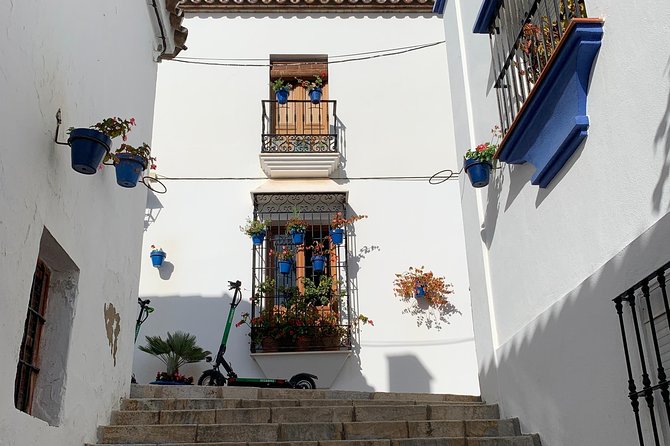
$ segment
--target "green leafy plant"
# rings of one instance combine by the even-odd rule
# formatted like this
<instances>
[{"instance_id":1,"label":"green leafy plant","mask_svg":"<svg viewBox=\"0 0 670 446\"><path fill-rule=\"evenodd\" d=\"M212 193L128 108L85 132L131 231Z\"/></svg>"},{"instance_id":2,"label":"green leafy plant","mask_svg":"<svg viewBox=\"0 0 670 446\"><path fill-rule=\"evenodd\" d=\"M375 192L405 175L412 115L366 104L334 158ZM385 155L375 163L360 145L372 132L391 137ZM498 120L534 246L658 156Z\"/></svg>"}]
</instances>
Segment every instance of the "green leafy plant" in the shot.
<instances>
[{"instance_id":1,"label":"green leafy plant","mask_svg":"<svg viewBox=\"0 0 670 446\"><path fill-rule=\"evenodd\" d=\"M146 167L152 170L156 170L156 163L155 165L156 158L151 156L151 148L148 144L144 143L141 146L135 147L129 144L124 143L116 150L114 154L106 154L105 161L111 160L118 164L119 159L118 155L123 154L130 154L138 156L142 158Z\"/></svg>"},{"instance_id":2,"label":"green leafy plant","mask_svg":"<svg viewBox=\"0 0 670 446\"><path fill-rule=\"evenodd\" d=\"M301 218L297 211L294 211L291 217L288 221L286 225L286 234L290 234L293 232L303 232L308 228L308 224L305 220Z\"/></svg>"},{"instance_id":3,"label":"green leafy plant","mask_svg":"<svg viewBox=\"0 0 670 446\"><path fill-rule=\"evenodd\" d=\"M240 227L241 231L249 236L259 235L260 234L264 234L271 223L271 220L252 220L251 218L247 218L245 225Z\"/></svg>"},{"instance_id":4,"label":"green leafy plant","mask_svg":"<svg viewBox=\"0 0 670 446\"><path fill-rule=\"evenodd\" d=\"M417 318L417 326L425 325L428 329L435 327L438 331L442 328L441 323L449 323L447 318L456 313L461 314L447 298L453 293L452 285L447 283L444 277L435 276L432 271L425 271L423 266L419 267L410 267L405 273L397 274L393 284L395 295L410 306L403 310L403 314L411 314ZM423 288L424 294L420 301L416 298L419 286Z\"/></svg>"},{"instance_id":5,"label":"green leafy plant","mask_svg":"<svg viewBox=\"0 0 670 446\"><path fill-rule=\"evenodd\" d=\"M322 88L324 80L322 79L326 77L326 72L323 72L319 75L315 75L313 80L305 80L296 78L296 80L301 86L309 91L315 89Z\"/></svg>"},{"instance_id":6,"label":"green leafy plant","mask_svg":"<svg viewBox=\"0 0 670 446\"><path fill-rule=\"evenodd\" d=\"M139 350L152 355L156 357L166 365L167 375L173 375L179 372L179 368L186 364L199 362L206 358L212 352L204 350L196 344L196 337L188 333L177 331L173 333L168 332L165 340L158 336L146 336L147 346L138 346Z\"/></svg>"},{"instance_id":7,"label":"green leafy plant","mask_svg":"<svg viewBox=\"0 0 670 446\"><path fill-rule=\"evenodd\" d=\"M469 149L465 154L465 159L473 159L478 161L491 163L498 148L498 142L502 136L502 130L497 124L491 129L492 138L491 142L486 142L479 145L473 149Z\"/></svg>"},{"instance_id":8,"label":"green leafy plant","mask_svg":"<svg viewBox=\"0 0 670 446\"><path fill-rule=\"evenodd\" d=\"M274 92L276 92L279 90L283 90L290 91L293 87L290 83L285 81L281 78L279 78L271 82L271 86Z\"/></svg>"}]
</instances>

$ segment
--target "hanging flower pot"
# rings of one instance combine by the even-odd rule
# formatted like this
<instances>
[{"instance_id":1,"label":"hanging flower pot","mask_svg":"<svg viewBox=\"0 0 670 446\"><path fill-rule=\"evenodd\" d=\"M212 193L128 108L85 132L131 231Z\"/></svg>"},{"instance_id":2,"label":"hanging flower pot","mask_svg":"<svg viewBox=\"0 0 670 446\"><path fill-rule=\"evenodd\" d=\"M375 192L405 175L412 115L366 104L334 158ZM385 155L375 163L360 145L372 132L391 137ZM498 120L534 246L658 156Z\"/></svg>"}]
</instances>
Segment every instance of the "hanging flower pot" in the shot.
<instances>
[{"instance_id":1,"label":"hanging flower pot","mask_svg":"<svg viewBox=\"0 0 670 446\"><path fill-rule=\"evenodd\" d=\"M291 261L289 260L278 260L278 265L280 273L285 274L289 274L291 271Z\"/></svg>"},{"instance_id":2,"label":"hanging flower pot","mask_svg":"<svg viewBox=\"0 0 670 446\"><path fill-rule=\"evenodd\" d=\"M163 264L163 262L166 257L166 253L161 249L155 249L151 251L150 255L153 267L160 268Z\"/></svg>"},{"instance_id":3,"label":"hanging flower pot","mask_svg":"<svg viewBox=\"0 0 670 446\"><path fill-rule=\"evenodd\" d=\"M71 148L71 164L73 169L78 172L83 174L90 175L95 174L106 153L110 151L112 140L109 136L97 130L85 128L76 128L71 131L68 139L68 143Z\"/></svg>"},{"instance_id":4,"label":"hanging flower pot","mask_svg":"<svg viewBox=\"0 0 670 446\"><path fill-rule=\"evenodd\" d=\"M322 94L322 89L320 88L312 88L314 89L310 89L308 95L309 93L310 100L312 104L319 104L321 100Z\"/></svg>"},{"instance_id":5,"label":"hanging flower pot","mask_svg":"<svg viewBox=\"0 0 670 446\"><path fill-rule=\"evenodd\" d=\"M337 228L335 229L331 229L330 231L330 235L332 242L336 245L340 245L343 243L344 237L344 229L342 228Z\"/></svg>"},{"instance_id":6,"label":"hanging flower pot","mask_svg":"<svg viewBox=\"0 0 670 446\"><path fill-rule=\"evenodd\" d=\"M321 255L316 255L311 258L313 268L315 272L320 272L324 271L325 265L325 256Z\"/></svg>"},{"instance_id":7,"label":"hanging flower pot","mask_svg":"<svg viewBox=\"0 0 670 446\"><path fill-rule=\"evenodd\" d=\"M470 180L473 187L478 188L484 187L489 184L490 172L492 168L491 163L479 161L475 159L465 159L464 164L464 168L469 177Z\"/></svg>"},{"instance_id":8,"label":"hanging flower pot","mask_svg":"<svg viewBox=\"0 0 670 446\"><path fill-rule=\"evenodd\" d=\"M417 285L415 289L415 298L419 299L417 298L425 297L425 289L423 285Z\"/></svg>"},{"instance_id":9,"label":"hanging flower pot","mask_svg":"<svg viewBox=\"0 0 670 446\"><path fill-rule=\"evenodd\" d=\"M292 230L291 229L290 233L292 237L292 242L295 244L303 244L304 242L304 235L305 235L304 231Z\"/></svg>"},{"instance_id":10,"label":"hanging flower pot","mask_svg":"<svg viewBox=\"0 0 670 446\"><path fill-rule=\"evenodd\" d=\"M281 88L277 90L276 89L275 93L277 101L280 105L284 105L288 102L289 94L289 90L285 88Z\"/></svg>"},{"instance_id":11,"label":"hanging flower pot","mask_svg":"<svg viewBox=\"0 0 670 446\"><path fill-rule=\"evenodd\" d=\"M142 173L147 168L146 160L142 157L138 155L127 153L120 153L116 155L115 167L117 182L117 184L126 188L134 188L137 184Z\"/></svg>"},{"instance_id":12,"label":"hanging flower pot","mask_svg":"<svg viewBox=\"0 0 670 446\"><path fill-rule=\"evenodd\" d=\"M254 234L251 236L253 244L257 246L263 244L264 238L266 234L264 231L263 232Z\"/></svg>"}]
</instances>

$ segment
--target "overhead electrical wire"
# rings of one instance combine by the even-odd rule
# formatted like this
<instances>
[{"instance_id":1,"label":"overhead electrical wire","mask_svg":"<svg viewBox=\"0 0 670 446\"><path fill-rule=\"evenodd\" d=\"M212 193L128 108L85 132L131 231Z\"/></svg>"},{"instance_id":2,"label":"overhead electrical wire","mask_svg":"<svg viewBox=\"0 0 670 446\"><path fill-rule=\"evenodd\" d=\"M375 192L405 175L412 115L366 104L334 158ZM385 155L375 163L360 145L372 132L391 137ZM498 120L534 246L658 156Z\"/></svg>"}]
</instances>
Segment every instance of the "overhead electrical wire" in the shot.
<instances>
[{"instance_id":1,"label":"overhead electrical wire","mask_svg":"<svg viewBox=\"0 0 670 446\"><path fill-rule=\"evenodd\" d=\"M445 41L441 41L418 45L388 50L382 50L363 53L358 53L363 57L352 57L340 60L333 60L314 62L282 62L282 66L294 66L317 65L321 65L325 64L329 65L352 62L367 60L403 54L443 44ZM203 60L218 60L216 59L200 59L181 57L168 60L170 61L188 64L231 67L271 67L270 63L259 64L257 63L231 63L209 62ZM247 59L252 61L256 61L261 59ZM357 56L355 53L350 56Z\"/></svg>"}]
</instances>

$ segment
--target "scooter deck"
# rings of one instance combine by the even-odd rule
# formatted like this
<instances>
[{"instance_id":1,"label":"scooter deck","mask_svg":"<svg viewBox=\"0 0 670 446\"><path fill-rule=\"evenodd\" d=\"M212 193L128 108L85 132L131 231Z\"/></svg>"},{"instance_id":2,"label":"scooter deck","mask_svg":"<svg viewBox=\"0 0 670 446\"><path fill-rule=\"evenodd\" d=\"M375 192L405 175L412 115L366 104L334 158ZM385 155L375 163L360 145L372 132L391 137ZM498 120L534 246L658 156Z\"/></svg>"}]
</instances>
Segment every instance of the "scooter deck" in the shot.
<instances>
[{"instance_id":1,"label":"scooter deck","mask_svg":"<svg viewBox=\"0 0 670 446\"><path fill-rule=\"evenodd\" d=\"M293 388L289 381L282 379L274 379L252 378L227 378L227 385L230 386L258 387L267 388Z\"/></svg>"}]
</instances>

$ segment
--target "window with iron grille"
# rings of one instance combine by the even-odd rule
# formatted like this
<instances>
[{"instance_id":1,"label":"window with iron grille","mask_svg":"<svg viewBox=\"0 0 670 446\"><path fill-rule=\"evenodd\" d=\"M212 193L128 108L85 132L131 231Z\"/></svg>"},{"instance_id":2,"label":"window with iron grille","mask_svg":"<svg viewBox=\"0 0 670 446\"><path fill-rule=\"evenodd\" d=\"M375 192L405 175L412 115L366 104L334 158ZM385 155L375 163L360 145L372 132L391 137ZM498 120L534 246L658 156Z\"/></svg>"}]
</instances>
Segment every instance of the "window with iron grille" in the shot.
<instances>
[{"instance_id":1,"label":"window with iron grille","mask_svg":"<svg viewBox=\"0 0 670 446\"><path fill-rule=\"evenodd\" d=\"M17 368L14 397L16 408L24 412L31 413L34 389L39 372L40 344L44 325L46 321L45 317L50 277L50 270L43 261L39 260L34 273L26 319Z\"/></svg>"},{"instance_id":2,"label":"window with iron grille","mask_svg":"<svg viewBox=\"0 0 670 446\"><path fill-rule=\"evenodd\" d=\"M474 30L478 32L485 28L490 37L492 60L495 76L495 87L502 128L504 133L509 130L533 90L534 86L538 84L547 65L565 35L572 20L587 17L584 0L499 0L495 9L495 2L489 1L484 5L492 5L493 16L479 15L490 22L478 23Z\"/></svg>"},{"instance_id":3,"label":"window with iron grille","mask_svg":"<svg viewBox=\"0 0 670 446\"><path fill-rule=\"evenodd\" d=\"M346 236L341 244L334 243L329 236L330 222L337 213L347 215L346 193L271 194L254 195L254 219L271 221L263 244L254 246L253 259L252 317L251 346L252 352L311 350L329 350L350 349L351 343L349 284L347 272L347 244ZM296 241L285 226L296 215L307 223L303 241ZM284 270L279 261L288 256L288 268ZM313 246L318 246L322 252L315 254ZM264 341L275 340L271 347ZM315 259L317 254L323 254L323 259Z\"/></svg>"}]
</instances>

